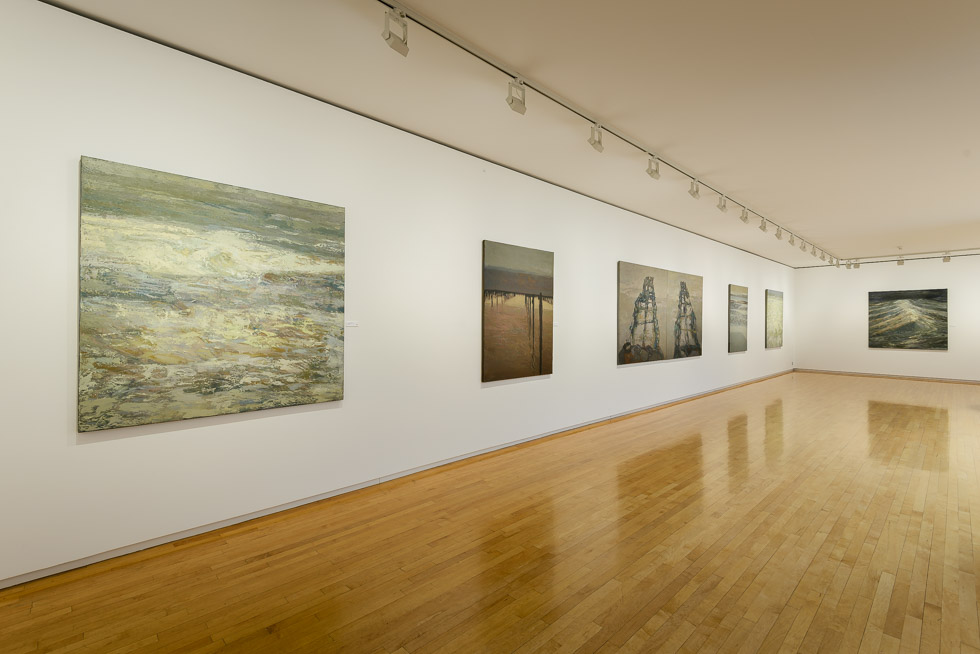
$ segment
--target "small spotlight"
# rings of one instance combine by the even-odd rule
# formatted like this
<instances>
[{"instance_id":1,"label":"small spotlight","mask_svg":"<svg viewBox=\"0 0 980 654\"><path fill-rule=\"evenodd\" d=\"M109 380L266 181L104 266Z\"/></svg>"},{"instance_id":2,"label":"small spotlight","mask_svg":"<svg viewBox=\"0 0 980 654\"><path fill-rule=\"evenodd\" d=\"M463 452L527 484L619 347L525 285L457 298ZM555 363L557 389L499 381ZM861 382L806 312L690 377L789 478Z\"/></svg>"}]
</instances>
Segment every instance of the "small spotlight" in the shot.
<instances>
[{"instance_id":1,"label":"small spotlight","mask_svg":"<svg viewBox=\"0 0 980 654\"><path fill-rule=\"evenodd\" d=\"M717 204L718 210L722 212L727 212L727 199L725 195L721 195Z\"/></svg>"},{"instance_id":2,"label":"small spotlight","mask_svg":"<svg viewBox=\"0 0 980 654\"><path fill-rule=\"evenodd\" d=\"M905 265L905 261L903 257L900 257L897 261L897 265L899 266L903 266Z\"/></svg>"},{"instance_id":3,"label":"small spotlight","mask_svg":"<svg viewBox=\"0 0 980 654\"><path fill-rule=\"evenodd\" d=\"M695 199L700 199L700 185L698 179L692 179L689 191L688 190L689 195Z\"/></svg>"},{"instance_id":4,"label":"small spotlight","mask_svg":"<svg viewBox=\"0 0 980 654\"><path fill-rule=\"evenodd\" d=\"M393 9L388 9L385 14L385 24L382 36L391 48L403 56L407 56L409 49L407 42L407 29L408 25L404 12ZM391 24L393 23L401 28L401 34L400 36L391 31Z\"/></svg>"},{"instance_id":5,"label":"small spotlight","mask_svg":"<svg viewBox=\"0 0 980 654\"><path fill-rule=\"evenodd\" d=\"M789 238L788 242L790 246L795 246L795 238L794 236L791 232Z\"/></svg>"},{"instance_id":6,"label":"small spotlight","mask_svg":"<svg viewBox=\"0 0 980 654\"><path fill-rule=\"evenodd\" d=\"M845 268L849 270L852 268L852 265L850 261L849 261L845 263Z\"/></svg>"},{"instance_id":7,"label":"small spotlight","mask_svg":"<svg viewBox=\"0 0 980 654\"><path fill-rule=\"evenodd\" d=\"M777 230L776 231L775 236L777 240L782 240L783 234L781 227L777 226Z\"/></svg>"},{"instance_id":8,"label":"small spotlight","mask_svg":"<svg viewBox=\"0 0 980 654\"><path fill-rule=\"evenodd\" d=\"M856 269L860 269L861 265L858 261L853 264L853 268Z\"/></svg>"},{"instance_id":9,"label":"small spotlight","mask_svg":"<svg viewBox=\"0 0 980 654\"><path fill-rule=\"evenodd\" d=\"M834 259L833 262L835 267L839 269L840 267L840 260L838 259Z\"/></svg>"},{"instance_id":10,"label":"small spotlight","mask_svg":"<svg viewBox=\"0 0 980 654\"><path fill-rule=\"evenodd\" d=\"M592 125L590 138L588 139L588 143L598 152L603 152L604 148L602 141L602 134L603 134L601 126L597 123Z\"/></svg>"},{"instance_id":11,"label":"small spotlight","mask_svg":"<svg viewBox=\"0 0 980 654\"><path fill-rule=\"evenodd\" d=\"M946 253L943 257L942 259L943 263L949 263L951 260L949 253Z\"/></svg>"},{"instance_id":12,"label":"small spotlight","mask_svg":"<svg viewBox=\"0 0 980 654\"><path fill-rule=\"evenodd\" d=\"M524 115L526 111L526 87L521 79L516 78L509 81L507 103L513 111L519 114Z\"/></svg>"},{"instance_id":13,"label":"small spotlight","mask_svg":"<svg viewBox=\"0 0 980 654\"><path fill-rule=\"evenodd\" d=\"M816 250L815 245L812 245L811 243L811 255L815 257L817 256L816 254Z\"/></svg>"},{"instance_id":14,"label":"small spotlight","mask_svg":"<svg viewBox=\"0 0 980 654\"><path fill-rule=\"evenodd\" d=\"M656 180L661 178L660 170L660 162L659 157L655 155L651 155L648 162L648 166L646 171L649 176Z\"/></svg>"},{"instance_id":15,"label":"small spotlight","mask_svg":"<svg viewBox=\"0 0 980 654\"><path fill-rule=\"evenodd\" d=\"M826 257L824 252L822 250L819 258L820 258L821 261L826 261Z\"/></svg>"},{"instance_id":16,"label":"small spotlight","mask_svg":"<svg viewBox=\"0 0 980 654\"><path fill-rule=\"evenodd\" d=\"M763 218L760 223L759 228L762 232L767 232L768 228L767 221Z\"/></svg>"},{"instance_id":17,"label":"small spotlight","mask_svg":"<svg viewBox=\"0 0 980 654\"><path fill-rule=\"evenodd\" d=\"M741 212L740 219L743 223L747 224L749 220L749 214L748 209L743 207Z\"/></svg>"},{"instance_id":18,"label":"small spotlight","mask_svg":"<svg viewBox=\"0 0 980 654\"><path fill-rule=\"evenodd\" d=\"M800 250L804 252L806 251L806 242L801 240L800 246Z\"/></svg>"}]
</instances>

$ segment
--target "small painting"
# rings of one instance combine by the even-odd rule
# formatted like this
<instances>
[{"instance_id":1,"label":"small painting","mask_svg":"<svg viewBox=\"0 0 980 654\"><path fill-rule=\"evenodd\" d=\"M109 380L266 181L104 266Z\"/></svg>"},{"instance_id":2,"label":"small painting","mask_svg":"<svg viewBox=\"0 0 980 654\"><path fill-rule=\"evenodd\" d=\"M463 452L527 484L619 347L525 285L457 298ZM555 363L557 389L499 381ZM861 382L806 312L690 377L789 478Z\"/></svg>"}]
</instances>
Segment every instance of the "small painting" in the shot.
<instances>
[{"instance_id":1,"label":"small painting","mask_svg":"<svg viewBox=\"0 0 980 654\"><path fill-rule=\"evenodd\" d=\"M486 382L552 374L554 253L550 252L490 241L483 241L483 331L482 380Z\"/></svg>"},{"instance_id":2,"label":"small painting","mask_svg":"<svg viewBox=\"0 0 980 654\"><path fill-rule=\"evenodd\" d=\"M344 329L345 211L340 207L92 158L81 158L79 323L78 432L83 432L343 399Z\"/></svg>"},{"instance_id":3,"label":"small painting","mask_svg":"<svg viewBox=\"0 0 980 654\"><path fill-rule=\"evenodd\" d=\"M729 289L729 353L742 352L747 351L747 326L748 292L747 287L730 284Z\"/></svg>"},{"instance_id":4,"label":"small painting","mask_svg":"<svg viewBox=\"0 0 980 654\"><path fill-rule=\"evenodd\" d=\"M766 289L766 330L765 345L766 349L779 348L783 347L783 292Z\"/></svg>"},{"instance_id":5,"label":"small painting","mask_svg":"<svg viewBox=\"0 0 980 654\"><path fill-rule=\"evenodd\" d=\"M948 350L948 304L947 289L891 291L869 292L869 308L868 321L869 329L868 348L884 349Z\"/></svg>"},{"instance_id":6,"label":"small painting","mask_svg":"<svg viewBox=\"0 0 980 654\"><path fill-rule=\"evenodd\" d=\"M620 261L618 267L617 341L618 345L617 363L621 365L676 358L695 357L702 355L701 311L703 282L700 276L687 274Z\"/></svg>"}]
</instances>

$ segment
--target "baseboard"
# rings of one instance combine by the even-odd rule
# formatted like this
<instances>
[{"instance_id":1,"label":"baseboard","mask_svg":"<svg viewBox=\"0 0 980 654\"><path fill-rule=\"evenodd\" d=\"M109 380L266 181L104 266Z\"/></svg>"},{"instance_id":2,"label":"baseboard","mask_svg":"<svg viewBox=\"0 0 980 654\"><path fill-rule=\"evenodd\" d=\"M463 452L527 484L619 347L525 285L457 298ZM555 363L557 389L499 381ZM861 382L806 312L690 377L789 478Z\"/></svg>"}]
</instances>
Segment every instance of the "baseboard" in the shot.
<instances>
[{"instance_id":1,"label":"baseboard","mask_svg":"<svg viewBox=\"0 0 980 654\"><path fill-rule=\"evenodd\" d=\"M944 378L920 376L895 375L876 373L868 373L844 371L815 369L795 368L794 372L838 375L879 378L912 381L965 384L972 385L980 385L980 381L950 378Z\"/></svg>"},{"instance_id":2,"label":"baseboard","mask_svg":"<svg viewBox=\"0 0 980 654\"><path fill-rule=\"evenodd\" d=\"M556 430L512 441L376 478L335 490L250 513L144 541L6 579L0 580L0 590L27 583L101 562L241 523L397 479L479 456L495 453L545 438L567 435L673 406L794 372L793 368L783 371L624 412L606 416Z\"/></svg>"}]
</instances>

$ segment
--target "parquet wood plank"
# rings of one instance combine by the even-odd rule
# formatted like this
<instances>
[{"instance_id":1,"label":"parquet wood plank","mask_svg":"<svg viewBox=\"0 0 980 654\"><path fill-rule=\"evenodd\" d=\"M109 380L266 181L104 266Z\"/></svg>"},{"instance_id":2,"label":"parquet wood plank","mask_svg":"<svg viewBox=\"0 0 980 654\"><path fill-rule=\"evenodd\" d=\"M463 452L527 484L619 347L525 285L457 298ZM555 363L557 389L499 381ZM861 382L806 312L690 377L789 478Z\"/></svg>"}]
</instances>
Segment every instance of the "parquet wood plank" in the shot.
<instances>
[{"instance_id":1,"label":"parquet wood plank","mask_svg":"<svg viewBox=\"0 0 980 654\"><path fill-rule=\"evenodd\" d=\"M116 652L334 653L533 652L909 652L980 651L980 555L980 438L980 386L808 373L794 373L677 405L517 446L0 592L0 650L6 654Z\"/></svg>"}]
</instances>

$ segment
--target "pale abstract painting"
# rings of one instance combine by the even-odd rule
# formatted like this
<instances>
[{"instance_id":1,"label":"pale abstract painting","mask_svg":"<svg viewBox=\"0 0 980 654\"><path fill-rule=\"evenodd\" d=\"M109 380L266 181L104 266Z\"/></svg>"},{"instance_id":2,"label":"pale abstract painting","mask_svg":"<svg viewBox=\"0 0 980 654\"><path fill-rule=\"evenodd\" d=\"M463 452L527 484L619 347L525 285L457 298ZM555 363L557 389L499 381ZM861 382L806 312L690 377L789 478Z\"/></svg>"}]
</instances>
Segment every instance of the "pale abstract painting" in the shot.
<instances>
[{"instance_id":1,"label":"pale abstract painting","mask_svg":"<svg viewBox=\"0 0 980 654\"><path fill-rule=\"evenodd\" d=\"M343 399L345 221L344 208L91 158L82 158L81 179L78 430L82 432Z\"/></svg>"}]
</instances>

